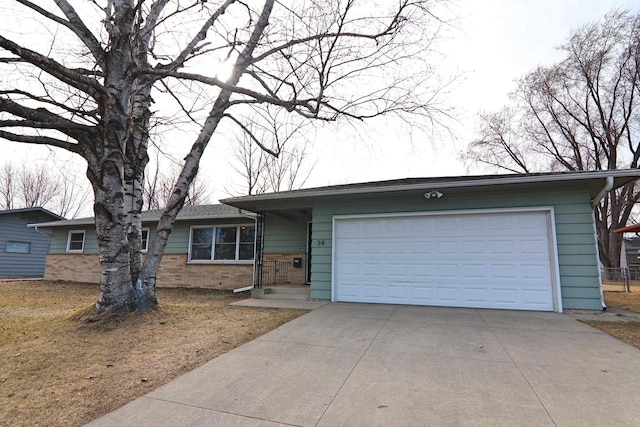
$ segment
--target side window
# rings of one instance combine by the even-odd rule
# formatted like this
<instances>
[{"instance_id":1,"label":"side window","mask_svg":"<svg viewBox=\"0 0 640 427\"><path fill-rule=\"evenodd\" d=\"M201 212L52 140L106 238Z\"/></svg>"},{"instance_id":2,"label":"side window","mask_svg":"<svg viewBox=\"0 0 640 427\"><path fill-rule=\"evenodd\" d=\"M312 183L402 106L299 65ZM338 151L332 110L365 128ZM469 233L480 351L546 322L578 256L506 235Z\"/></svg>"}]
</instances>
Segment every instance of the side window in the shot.
<instances>
[{"instance_id":1,"label":"side window","mask_svg":"<svg viewBox=\"0 0 640 427\"><path fill-rule=\"evenodd\" d=\"M67 252L82 252L84 248L85 234L85 230L71 230L68 235Z\"/></svg>"},{"instance_id":2,"label":"side window","mask_svg":"<svg viewBox=\"0 0 640 427\"><path fill-rule=\"evenodd\" d=\"M142 228L141 232L142 236L142 243L141 247L142 252L147 252L148 250L149 236L149 228Z\"/></svg>"},{"instance_id":3,"label":"side window","mask_svg":"<svg viewBox=\"0 0 640 427\"><path fill-rule=\"evenodd\" d=\"M239 243L238 258L240 260L254 260L255 232L255 226L241 226L240 229Z\"/></svg>"},{"instance_id":4,"label":"side window","mask_svg":"<svg viewBox=\"0 0 640 427\"><path fill-rule=\"evenodd\" d=\"M30 252L30 244L31 243L27 242L7 241L5 247L5 252L10 253L29 254Z\"/></svg>"}]
</instances>

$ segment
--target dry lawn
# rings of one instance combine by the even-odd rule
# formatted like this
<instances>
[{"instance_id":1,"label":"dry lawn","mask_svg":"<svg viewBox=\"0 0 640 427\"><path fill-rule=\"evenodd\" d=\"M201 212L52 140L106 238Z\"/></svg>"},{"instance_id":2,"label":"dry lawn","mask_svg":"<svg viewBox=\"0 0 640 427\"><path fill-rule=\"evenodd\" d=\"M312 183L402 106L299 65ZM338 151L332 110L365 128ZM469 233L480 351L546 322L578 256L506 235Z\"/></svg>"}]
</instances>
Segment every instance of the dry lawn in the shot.
<instances>
[{"instance_id":1,"label":"dry lawn","mask_svg":"<svg viewBox=\"0 0 640 427\"><path fill-rule=\"evenodd\" d=\"M628 344L640 349L640 322L613 322L591 321L584 322ZM604 291L605 301L608 307L636 312L640 312L640 293L636 291L631 293Z\"/></svg>"},{"instance_id":2,"label":"dry lawn","mask_svg":"<svg viewBox=\"0 0 640 427\"><path fill-rule=\"evenodd\" d=\"M80 425L113 410L187 372L209 360L257 337L305 313L301 310L288 310L233 307L228 303L247 297L212 290L194 289L158 289L160 310L142 313L134 313L125 318L113 318L87 322L87 314L98 296L98 288L94 285L36 281L32 282L0 282L0 426L29 426Z\"/></svg>"},{"instance_id":3,"label":"dry lawn","mask_svg":"<svg viewBox=\"0 0 640 427\"><path fill-rule=\"evenodd\" d=\"M623 283L621 282L603 282L603 289L606 293L606 291L619 292L623 292L626 290ZM632 293L640 293L640 281L632 280L630 283L630 289Z\"/></svg>"}]
</instances>

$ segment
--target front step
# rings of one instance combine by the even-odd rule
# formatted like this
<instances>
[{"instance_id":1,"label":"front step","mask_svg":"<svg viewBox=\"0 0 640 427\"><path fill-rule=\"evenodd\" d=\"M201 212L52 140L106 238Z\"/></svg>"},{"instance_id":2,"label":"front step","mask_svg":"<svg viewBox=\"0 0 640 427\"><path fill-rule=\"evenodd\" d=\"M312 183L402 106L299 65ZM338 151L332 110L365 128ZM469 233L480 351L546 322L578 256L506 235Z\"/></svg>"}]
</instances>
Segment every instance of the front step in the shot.
<instances>
[{"instance_id":1,"label":"front step","mask_svg":"<svg viewBox=\"0 0 640 427\"><path fill-rule=\"evenodd\" d=\"M297 288L287 287L275 287L255 288L251 290L251 298L266 299L307 301L310 299L310 290L308 286L295 287Z\"/></svg>"}]
</instances>

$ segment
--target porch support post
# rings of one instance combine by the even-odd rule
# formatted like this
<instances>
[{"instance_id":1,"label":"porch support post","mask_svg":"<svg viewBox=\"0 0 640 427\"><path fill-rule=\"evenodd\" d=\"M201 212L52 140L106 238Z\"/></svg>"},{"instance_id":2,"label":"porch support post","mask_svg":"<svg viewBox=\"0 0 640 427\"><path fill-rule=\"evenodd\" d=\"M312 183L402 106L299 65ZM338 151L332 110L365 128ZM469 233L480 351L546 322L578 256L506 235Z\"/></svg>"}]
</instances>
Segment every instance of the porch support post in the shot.
<instances>
[{"instance_id":1,"label":"porch support post","mask_svg":"<svg viewBox=\"0 0 640 427\"><path fill-rule=\"evenodd\" d=\"M262 282L261 278L262 274L263 258L264 241L264 237L265 217L263 213L258 213L256 219L256 238L255 245L256 243L254 266L254 275L253 282L254 288L262 288Z\"/></svg>"}]
</instances>

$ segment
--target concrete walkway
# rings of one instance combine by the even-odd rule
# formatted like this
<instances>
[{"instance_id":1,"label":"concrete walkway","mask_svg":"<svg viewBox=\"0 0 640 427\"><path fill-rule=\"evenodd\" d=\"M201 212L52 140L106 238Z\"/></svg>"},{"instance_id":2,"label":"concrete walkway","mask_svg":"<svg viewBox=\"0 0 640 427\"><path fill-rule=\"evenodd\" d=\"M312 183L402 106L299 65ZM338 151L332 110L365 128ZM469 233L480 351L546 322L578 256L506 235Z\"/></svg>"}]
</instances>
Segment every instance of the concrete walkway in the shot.
<instances>
[{"instance_id":1,"label":"concrete walkway","mask_svg":"<svg viewBox=\"0 0 640 427\"><path fill-rule=\"evenodd\" d=\"M334 303L326 305L216 359L110 414L92 422L91 426L264 426L286 425L307 426L450 426L555 426L637 426L640 422L640 351L565 315L549 313Z\"/></svg>"}]
</instances>

